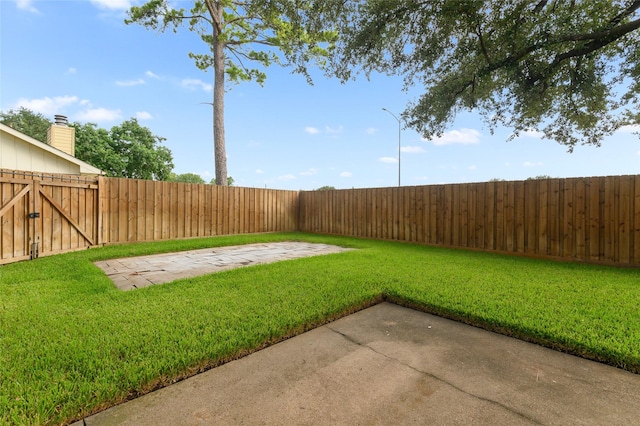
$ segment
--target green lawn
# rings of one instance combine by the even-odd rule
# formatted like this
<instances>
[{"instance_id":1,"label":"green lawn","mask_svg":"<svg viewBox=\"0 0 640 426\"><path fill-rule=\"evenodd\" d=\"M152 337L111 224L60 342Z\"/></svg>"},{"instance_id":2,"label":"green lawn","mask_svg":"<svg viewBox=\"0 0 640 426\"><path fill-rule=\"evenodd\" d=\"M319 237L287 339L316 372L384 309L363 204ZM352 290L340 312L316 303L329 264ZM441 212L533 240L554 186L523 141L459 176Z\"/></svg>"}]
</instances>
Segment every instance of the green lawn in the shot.
<instances>
[{"instance_id":1,"label":"green lawn","mask_svg":"<svg viewBox=\"0 0 640 426\"><path fill-rule=\"evenodd\" d=\"M111 246L0 267L0 424L54 424L68 422L260 348L385 299L555 347L640 373L640 270L563 263L417 245L295 233L283 233ZM112 258L234 244L286 240L299 240L355 247L355 251L249 267L127 292L119 291L92 261Z\"/></svg>"}]
</instances>

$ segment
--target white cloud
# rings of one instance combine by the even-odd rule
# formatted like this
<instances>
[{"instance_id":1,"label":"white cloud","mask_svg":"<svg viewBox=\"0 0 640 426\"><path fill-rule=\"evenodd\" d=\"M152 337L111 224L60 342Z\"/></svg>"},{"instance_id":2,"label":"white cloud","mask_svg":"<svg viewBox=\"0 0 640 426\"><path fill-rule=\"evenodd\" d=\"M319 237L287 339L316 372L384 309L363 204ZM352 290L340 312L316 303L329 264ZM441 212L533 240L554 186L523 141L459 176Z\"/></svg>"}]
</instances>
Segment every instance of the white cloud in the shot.
<instances>
[{"instance_id":1,"label":"white cloud","mask_svg":"<svg viewBox=\"0 0 640 426\"><path fill-rule=\"evenodd\" d=\"M194 90L199 89L209 92L213 90L213 86L198 79L183 79L181 83L182 87L183 87L190 90Z\"/></svg>"},{"instance_id":2,"label":"white cloud","mask_svg":"<svg viewBox=\"0 0 640 426\"><path fill-rule=\"evenodd\" d=\"M265 172L261 169L256 169L255 173L258 174L262 174Z\"/></svg>"},{"instance_id":3,"label":"white cloud","mask_svg":"<svg viewBox=\"0 0 640 426\"><path fill-rule=\"evenodd\" d=\"M320 130L314 127L308 126L304 128L304 131L309 134L316 134L320 133Z\"/></svg>"},{"instance_id":4,"label":"white cloud","mask_svg":"<svg viewBox=\"0 0 640 426\"><path fill-rule=\"evenodd\" d=\"M431 142L435 145L439 146L453 144L474 144L479 143L480 132L474 129L463 128L459 130L453 130L448 132L444 132L441 136L434 138ZM423 138L424 141L429 142L428 139Z\"/></svg>"},{"instance_id":5,"label":"white cloud","mask_svg":"<svg viewBox=\"0 0 640 426\"><path fill-rule=\"evenodd\" d=\"M115 85L122 87L128 87L145 84L145 81L141 78L135 80L120 81L116 81Z\"/></svg>"},{"instance_id":6,"label":"white cloud","mask_svg":"<svg viewBox=\"0 0 640 426\"><path fill-rule=\"evenodd\" d=\"M314 175L318 173L318 170L314 168L311 168L306 171L298 173L303 176L309 176Z\"/></svg>"},{"instance_id":7,"label":"white cloud","mask_svg":"<svg viewBox=\"0 0 640 426\"><path fill-rule=\"evenodd\" d=\"M117 120L122 118L121 110L117 109L94 108L89 100L84 99L80 99L76 96L67 96L48 97L33 99L20 98L13 106L15 109L23 107L46 116L51 116L57 114L64 114L72 116L76 120L85 121L97 123ZM138 112L138 118L144 119L151 118L150 114L146 112ZM77 112L69 112L70 107L81 107L85 110Z\"/></svg>"},{"instance_id":8,"label":"white cloud","mask_svg":"<svg viewBox=\"0 0 640 426\"><path fill-rule=\"evenodd\" d=\"M136 115L137 119L142 120L148 120L153 118L151 114L149 112L143 111L138 111L140 112L136 112Z\"/></svg>"},{"instance_id":9,"label":"white cloud","mask_svg":"<svg viewBox=\"0 0 640 426\"><path fill-rule=\"evenodd\" d=\"M77 73L77 69L73 67L69 67L66 73L70 75L73 75Z\"/></svg>"},{"instance_id":10,"label":"white cloud","mask_svg":"<svg viewBox=\"0 0 640 426\"><path fill-rule=\"evenodd\" d=\"M535 162L525 161L523 164L524 167L538 167L543 166L543 163L541 162Z\"/></svg>"},{"instance_id":11,"label":"white cloud","mask_svg":"<svg viewBox=\"0 0 640 426\"><path fill-rule=\"evenodd\" d=\"M125 10L131 8L131 2L128 0L90 0L92 4L101 9L116 10Z\"/></svg>"},{"instance_id":12,"label":"white cloud","mask_svg":"<svg viewBox=\"0 0 640 426\"><path fill-rule=\"evenodd\" d=\"M148 77L156 79L160 79L160 76L156 75L156 74L149 70L145 72L145 75Z\"/></svg>"},{"instance_id":13,"label":"white cloud","mask_svg":"<svg viewBox=\"0 0 640 426\"><path fill-rule=\"evenodd\" d=\"M533 129L529 129L521 133L522 136L526 136L527 137L540 139L544 137L544 133Z\"/></svg>"},{"instance_id":14,"label":"white cloud","mask_svg":"<svg viewBox=\"0 0 640 426\"><path fill-rule=\"evenodd\" d=\"M33 13L39 13L39 10L34 6L33 5L33 0L16 0L16 4L18 9L24 10Z\"/></svg>"},{"instance_id":15,"label":"white cloud","mask_svg":"<svg viewBox=\"0 0 640 426\"><path fill-rule=\"evenodd\" d=\"M282 175L277 177L277 180L284 181L292 180L296 179L296 176L292 174L288 174L286 175Z\"/></svg>"},{"instance_id":16,"label":"white cloud","mask_svg":"<svg viewBox=\"0 0 640 426\"><path fill-rule=\"evenodd\" d=\"M77 119L83 121L100 123L101 122L105 122L114 121L122 118L121 110L111 110L104 108L96 108L94 109L89 109L76 114Z\"/></svg>"},{"instance_id":17,"label":"white cloud","mask_svg":"<svg viewBox=\"0 0 640 426\"><path fill-rule=\"evenodd\" d=\"M468 167L468 170L477 170L477 166L476 165L472 165Z\"/></svg>"},{"instance_id":18,"label":"white cloud","mask_svg":"<svg viewBox=\"0 0 640 426\"><path fill-rule=\"evenodd\" d=\"M51 115L58 114L64 111L65 107L79 102L79 98L76 96L60 96L52 98L47 97L36 99L19 98L15 105L15 108L23 107L44 115Z\"/></svg>"},{"instance_id":19,"label":"white cloud","mask_svg":"<svg viewBox=\"0 0 640 426\"><path fill-rule=\"evenodd\" d=\"M401 152L410 153L420 153L427 152L420 146L405 146L400 148Z\"/></svg>"},{"instance_id":20,"label":"white cloud","mask_svg":"<svg viewBox=\"0 0 640 426\"><path fill-rule=\"evenodd\" d=\"M328 126L325 126L325 129L326 133L331 134L341 134L343 131L343 126L341 125L336 128L332 128Z\"/></svg>"},{"instance_id":21,"label":"white cloud","mask_svg":"<svg viewBox=\"0 0 640 426\"><path fill-rule=\"evenodd\" d=\"M633 125L627 125L620 127L617 131L617 132L624 133L633 133L640 132L640 124L635 124Z\"/></svg>"},{"instance_id":22,"label":"white cloud","mask_svg":"<svg viewBox=\"0 0 640 426\"><path fill-rule=\"evenodd\" d=\"M392 157L383 157L379 158L379 161L385 163L391 164L392 163L397 163L398 160L396 158Z\"/></svg>"},{"instance_id":23,"label":"white cloud","mask_svg":"<svg viewBox=\"0 0 640 426\"><path fill-rule=\"evenodd\" d=\"M365 131L367 135L372 135L378 132L378 129L376 128L367 128Z\"/></svg>"},{"instance_id":24,"label":"white cloud","mask_svg":"<svg viewBox=\"0 0 640 426\"><path fill-rule=\"evenodd\" d=\"M340 177L351 177L353 173L345 171L340 173Z\"/></svg>"}]
</instances>

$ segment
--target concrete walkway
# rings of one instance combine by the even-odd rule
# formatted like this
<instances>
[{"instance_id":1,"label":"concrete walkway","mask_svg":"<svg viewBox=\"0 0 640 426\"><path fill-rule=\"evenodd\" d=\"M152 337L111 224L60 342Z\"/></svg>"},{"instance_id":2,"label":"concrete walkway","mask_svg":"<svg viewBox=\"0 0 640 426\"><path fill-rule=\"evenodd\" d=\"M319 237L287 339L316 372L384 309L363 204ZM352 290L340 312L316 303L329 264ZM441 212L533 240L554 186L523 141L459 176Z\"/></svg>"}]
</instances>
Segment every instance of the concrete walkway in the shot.
<instances>
[{"instance_id":1,"label":"concrete walkway","mask_svg":"<svg viewBox=\"0 0 640 426\"><path fill-rule=\"evenodd\" d=\"M333 425L398 424L443 425L631 425L640 422L640 376L607 366L445 319L387 303L382 303L260 351L85 419L87 425Z\"/></svg>"},{"instance_id":2,"label":"concrete walkway","mask_svg":"<svg viewBox=\"0 0 640 426\"><path fill-rule=\"evenodd\" d=\"M120 290L129 290L169 282L182 278L187 278L240 267L258 264L340 252L350 250L339 246L302 242L276 242L211 248L172 253L116 259L95 262L112 280Z\"/></svg>"}]
</instances>

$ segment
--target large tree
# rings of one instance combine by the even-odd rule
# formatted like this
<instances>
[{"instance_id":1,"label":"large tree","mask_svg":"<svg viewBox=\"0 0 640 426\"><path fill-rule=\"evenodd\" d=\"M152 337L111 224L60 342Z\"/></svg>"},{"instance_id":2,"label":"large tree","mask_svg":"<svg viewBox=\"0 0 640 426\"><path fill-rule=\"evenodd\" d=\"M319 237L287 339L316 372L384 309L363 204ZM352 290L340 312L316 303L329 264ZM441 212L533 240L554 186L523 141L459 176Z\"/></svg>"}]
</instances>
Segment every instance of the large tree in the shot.
<instances>
[{"instance_id":1,"label":"large tree","mask_svg":"<svg viewBox=\"0 0 640 426\"><path fill-rule=\"evenodd\" d=\"M113 127L109 131L98 127L92 123L82 124L76 123L72 124L76 129L76 157L93 165L106 172L108 176L142 179L166 180L171 176L171 172L174 166L171 151L161 143L166 139L155 135L146 127L142 126L133 118Z\"/></svg>"},{"instance_id":2,"label":"large tree","mask_svg":"<svg viewBox=\"0 0 640 426\"><path fill-rule=\"evenodd\" d=\"M106 172L108 176L145 179L168 180L174 165L171 151L161 143L166 139L155 135L146 127L140 125L136 119L132 118L108 130L99 127L93 123L72 123L71 126L75 128L75 157L92 165ZM25 108L0 113L0 122L9 126L41 142L46 143L47 130L51 125L51 121L41 113L37 113Z\"/></svg>"},{"instance_id":3,"label":"large tree","mask_svg":"<svg viewBox=\"0 0 640 426\"><path fill-rule=\"evenodd\" d=\"M333 59L332 72L346 81L358 73L380 72L404 76L406 86L424 87L425 93L408 105L403 117L407 123L428 138L442 133L461 110L479 110L492 131L499 125L510 127L515 137L520 132L536 129L572 150L577 143L600 145L603 138L625 124L638 123L640 80L640 0L371 0L364 2L352 0L326 0L325 10L311 23L317 25L336 25L340 37Z\"/></svg>"},{"instance_id":4,"label":"large tree","mask_svg":"<svg viewBox=\"0 0 640 426\"><path fill-rule=\"evenodd\" d=\"M76 158L80 159L104 171L108 176L117 177L123 177L120 171L124 169L121 154L116 152L113 141L110 136L108 130L99 127L93 123L82 123L75 122L70 125L75 128L75 154Z\"/></svg>"},{"instance_id":5,"label":"large tree","mask_svg":"<svg viewBox=\"0 0 640 426\"><path fill-rule=\"evenodd\" d=\"M24 107L21 107L16 110L10 110L6 112L0 112L0 122L15 129L16 130L33 138L42 142L46 142L47 131L51 123L49 119L40 113L36 113Z\"/></svg>"},{"instance_id":6,"label":"large tree","mask_svg":"<svg viewBox=\"0 0 640 426\"><path fill-rule=\"evenodd\" d=\"M294 66L294 72L303 73L310 82L306 66L311 60L322 64L327 53L326 44L332 42L336 36L330 30L307 31L301 23L314 4L310 1L285 0L192 0L190 9L174 9L169 0L152 0L130 9L125 23L137 23L149 28L164 31L171 28L174 32L183 24L188 24L189 30L197 32L209 49L209 53L188 53L198 68L204 70L213 69L214 78L213 101L213 121L215 172L216 182L220 185L227 185L227 172L224 118L225 75L232 82L256 80L261 85L267 77L263 69L273 63ZM247 62L256 62L259 68L249 68Z\"/></svg>"}]
</instances>

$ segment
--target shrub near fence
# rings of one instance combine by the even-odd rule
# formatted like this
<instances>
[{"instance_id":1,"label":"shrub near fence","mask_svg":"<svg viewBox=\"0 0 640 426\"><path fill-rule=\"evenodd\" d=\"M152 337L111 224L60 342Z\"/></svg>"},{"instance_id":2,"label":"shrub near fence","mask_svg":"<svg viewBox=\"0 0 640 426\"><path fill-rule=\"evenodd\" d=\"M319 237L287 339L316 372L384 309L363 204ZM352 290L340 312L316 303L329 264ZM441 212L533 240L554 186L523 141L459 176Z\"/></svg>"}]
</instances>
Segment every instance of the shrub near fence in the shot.
<instances>
[{"instance_id":1,"label":"shrub near fence","mask_svg":"<svg viewBox=\"0 0 640 426\"><path fill-rule=\"evenodd\" d=\"M301 192L299 226L301 231L414 242L572 260L640 266L640 176L620 176L455 184L409 187Z\"/></svg>"}]
</instances>

